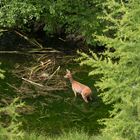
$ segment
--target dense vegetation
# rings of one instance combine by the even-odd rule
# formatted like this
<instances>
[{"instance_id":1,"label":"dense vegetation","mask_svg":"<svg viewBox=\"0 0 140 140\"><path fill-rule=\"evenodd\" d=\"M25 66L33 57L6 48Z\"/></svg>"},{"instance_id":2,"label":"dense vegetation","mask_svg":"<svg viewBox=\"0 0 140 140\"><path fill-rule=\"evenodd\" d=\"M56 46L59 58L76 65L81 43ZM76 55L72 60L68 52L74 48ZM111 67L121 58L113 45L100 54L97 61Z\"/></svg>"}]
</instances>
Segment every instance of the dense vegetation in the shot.
<instances>
[{"instance_id":1,"label":"dense vegetation","mask_svg":"<svg viewBox=\"0 0 140 140\"><path fill-rule=\"evenodd\" d=\"M106 2L104 6L108 8L104 12L104 16L99 18L105 19L104 20L109 23L106 27L105 34L111 32L115 30L115 34L112 36L97 36L98 40L106 44L107 50L102 55L99 59L96 54L92 54L92 58L84 54L83 55L83 59L82 64L86 64L95 69L88 74L92 75L101 74L102 78L96 82L96 85L101 92L101 95L104 102L108 104L113 104L114 110L110 112L110 117L103 122L106 124L106 128L103 131L104 134L108 134L111 133L112 135L121 137L133 140L138 140L140 137L140 93L139 95L140 90L139 86L140 82L140 68L139 64L140 58L140 27L139 29L140 23L140 18L137 16L140 11L139 4L140 2L137 0L127 3L122 3L124 2L119 3L114 1L110 2L110 1ZM112 46L115 50L115 52L109 51Z\"/></svg>"},{"instance_id":2,"label":"dense vegetation","mask_svg":"<svg viewBox=\"0 0 140 140\"><path fill-rule=\"evenodd\" d=\"M95 32L99 34L100 33L101 33L103 27L100 20L96 19L101 13L102 15L102 9L101 4L103 0L93 0L95 1L79 0L74 1L68 0L42 0L44 1L38 0L35 1L31 0L15 0L11 1L7 0L2 0L0 4L1 7L0 12L0 27L5 28L9 28L14 30L14 29L26 32L31 32L33 33L39 30L43 29L46 33L47 34L57 34L61 36L61 35L66 33L69 34L81 35L85 37L87 42L90 43L95 43L95 41L92 36Z\"/></svg>"},{"instance_id":3,"label":"dense vegetation","mask_svg":"<svg viewBox=\"0 0 140 140\"><path fill-rule=\"evenodd\" d=\"M0 3L0 23L1 29L16 29L28 32L34 31L40 23L44 25L43 28L47 34L61 33L62 30L66 34L71 33L83 35L88 44L95 44L95 42L106 46L106 50L102 53L95 54L93 52L89 55L81 53L81 65L88 65L94 70L89 73L91 75L100 75L100 79L96 82L96 86L100 93L100 97L102 98L104 103L113 105L113 109L110 113L110 118L99 121L106 126L98 136L91 137L91 139L102 140L119 140L123 139L134 140L139 140L140 138L140 65L139 66L140 58L140 19L139 15L140 11L139 4L140 6L140 0L134 0L127 1L119 0L90 0L78 0L74 1L68 0L58 0L52 1L46 0L42 1L22 0L15 0L11 1L7 0L2 0ZM75 138L80 139L84 137L85 140L90 138L85 134L78 133L64 135L64 139L71 139ZM16 121L16 125L10 124L14 127L10 128L13 135L10 139L20 136L20 131L17 132L19 126ZM0 130L3 133L10 133L1 127ZM25 134L22 139L29 136ZM38 136L31 135L34 139ZM42 135L37 139L42 139ZM14 135L15 133L19 135ZM0 73L4 71L0 71Z\"/></svg>"}]
</instances>

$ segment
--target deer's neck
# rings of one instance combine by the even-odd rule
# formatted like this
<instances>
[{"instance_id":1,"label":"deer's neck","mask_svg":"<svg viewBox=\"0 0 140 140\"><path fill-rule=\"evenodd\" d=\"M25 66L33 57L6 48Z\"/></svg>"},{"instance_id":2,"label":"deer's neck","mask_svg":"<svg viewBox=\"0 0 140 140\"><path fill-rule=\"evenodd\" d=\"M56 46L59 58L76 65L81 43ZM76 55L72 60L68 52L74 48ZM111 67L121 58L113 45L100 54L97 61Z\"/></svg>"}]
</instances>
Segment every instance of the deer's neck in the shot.
<instances>
[{"instance_id":1,"label":"deer's neck","mask_svg":"<svg viewBox=\"0 0 140 140\"><path fill-rule=\"evenodd\" d=\"M70 77L69 79L71 83L74 81L73 77Z\"/></svg>"}]
</instances>

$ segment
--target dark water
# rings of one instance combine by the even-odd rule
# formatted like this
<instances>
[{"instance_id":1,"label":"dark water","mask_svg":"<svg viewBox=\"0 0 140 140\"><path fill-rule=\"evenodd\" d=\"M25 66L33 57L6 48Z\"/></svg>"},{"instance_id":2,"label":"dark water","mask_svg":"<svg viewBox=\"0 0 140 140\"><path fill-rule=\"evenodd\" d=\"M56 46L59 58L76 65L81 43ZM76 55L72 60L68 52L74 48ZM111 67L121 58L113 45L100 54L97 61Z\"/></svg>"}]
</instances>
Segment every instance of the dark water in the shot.
<instances>
[{"instance_id":1,"label":"dark water","mask_svg":"<svg viewBox=\"0 0 140 140\"><path fill-rule=\"evenodd\" d=\"M26 131L30 132L32 131L36 131L36 133L48 134L53 135L58 134L62 131L68 131L74 128L79 129L83 129L91 134L94 133L98 133L99 131L103 126L99 125L100 124L96 121L99 119L104 118L108 116L108 111L110 107L103 104L99 97L97 97L98 94L95 89L94 84L96 80L95 77L88 77L88 74L89 68L83 67L79 67L79 65L75 63L72 63L65 65L66 68L70 67L69 68L77 71L74 76L75 79L87 85L92 88L93 94L93 101L87 104L82 100L81 96L79 96L75 99L69 82L67 81L68 88L64 91L56 91L49 93L54 96L39 96L36 98L23 99L26 105L27 105L33 108L33 111L29 111L28 113L23 113L21 118L20 119L23 123L23 127ZM17 78L11 73L15 68L14 66L17 64L27 64L31 62L32 61L32 57L31 55L25 56L26 55L8 54L2 54L4 55L0 55L0 60L2 63L1 68L5 70L6 70L6 77L4 80L0 80L0 91L1 97L6 98L11 97L15 97L19 96L15 92L12 87L9 87L7 83L13 84L17 86L18 88L22 82L22 80Z\"/></svg>"}]
</instances>

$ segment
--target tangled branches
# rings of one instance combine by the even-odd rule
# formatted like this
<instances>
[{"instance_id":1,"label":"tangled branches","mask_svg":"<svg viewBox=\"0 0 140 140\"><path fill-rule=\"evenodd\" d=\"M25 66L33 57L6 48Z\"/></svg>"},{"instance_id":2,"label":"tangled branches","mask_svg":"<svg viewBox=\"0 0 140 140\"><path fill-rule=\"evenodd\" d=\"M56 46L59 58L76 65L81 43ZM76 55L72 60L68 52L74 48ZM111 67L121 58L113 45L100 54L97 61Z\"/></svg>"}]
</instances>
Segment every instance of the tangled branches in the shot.
<instances>
[{"instance_id":1,"label":"tangled branches","mask_svg":"<svg viewBox=\"0 0 140 140\"><path fill-rule=\"evenodd\" d=\"M54 91L58 91L65 90L66 88L66 83L63 77L63 67L64 61L68 62L68 59L70 62L70 58L66 56L50 54L46 55L47 54L41 55L36 55L32 57L34 58L30 65L24 66L26 65L18 65L20 64L15 65L15 68L13 72L15 76L23 80L19 88L15 87L12 88L15 88L19 95L21 95L21 98L28 98L32 97L35 98L39 96L47 96L45 95L52 96L50 95L55 96L50 93ZM65 60L64 58L65 56Z\"/></svg>"}]
</instances>

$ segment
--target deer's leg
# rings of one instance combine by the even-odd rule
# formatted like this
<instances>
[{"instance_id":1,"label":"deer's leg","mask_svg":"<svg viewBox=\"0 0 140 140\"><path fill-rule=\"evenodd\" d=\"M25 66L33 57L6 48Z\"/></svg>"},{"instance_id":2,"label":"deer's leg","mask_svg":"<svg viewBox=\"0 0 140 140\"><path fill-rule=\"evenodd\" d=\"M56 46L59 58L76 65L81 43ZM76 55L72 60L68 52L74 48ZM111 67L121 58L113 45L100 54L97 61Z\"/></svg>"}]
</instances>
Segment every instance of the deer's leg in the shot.
<instances>
[{"instance_id":1,"label":"deer's leg","mask_svg":"<svg viewBox=\"0 0 140 140\"><path fill-rule=\"evenodd\" d=\"M76 94L75 90L73 90L75 96L73 101L75 101L77 96L77 92Z\"/></svg>"},{"instance_id":2,"label":"deer's leg","mask_svg":"<svg viewBox=\"0 0 140 140\"><path fill-rule=\"evenodd\" d=\"M75 90L73 90L75 97L77 97L77 94Z\"/></svg>"},{"instance_id":3,"label":"deer's leg","mask_svg":"<svg viewBox=\"0 0 140 140\"><path fill-rule=\"evenodd\" d=\"M81 93L82 97L87 104L88 102L87 97L85 96Z\"/></svg>"}]
</instances>

